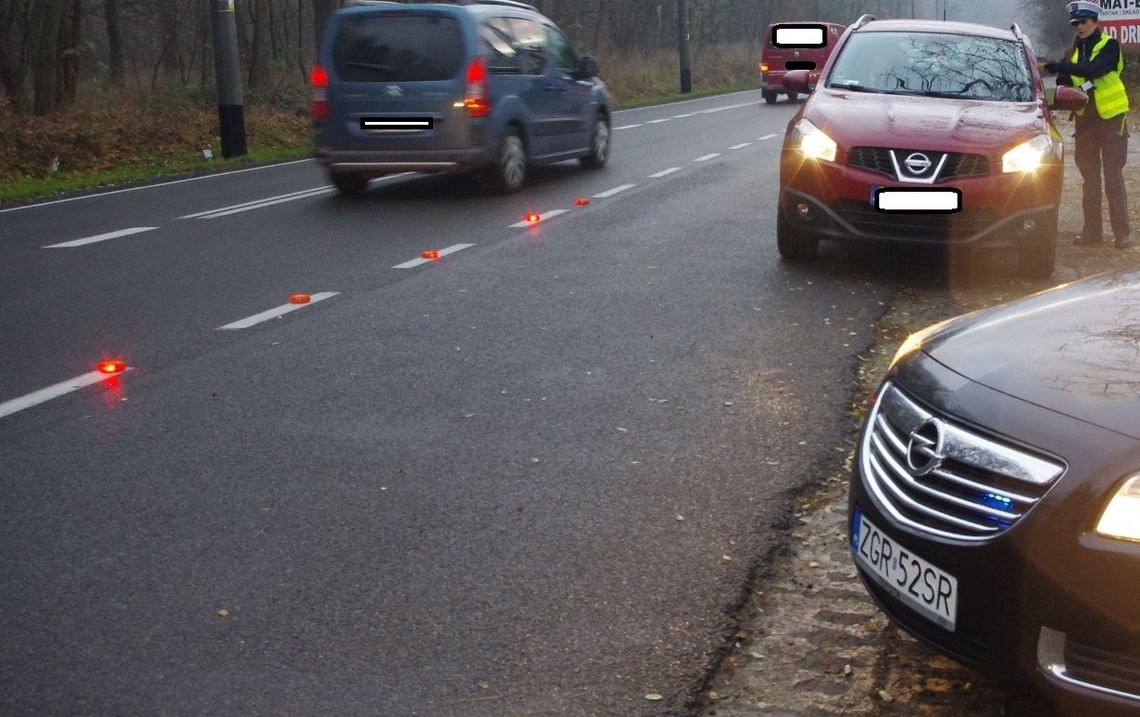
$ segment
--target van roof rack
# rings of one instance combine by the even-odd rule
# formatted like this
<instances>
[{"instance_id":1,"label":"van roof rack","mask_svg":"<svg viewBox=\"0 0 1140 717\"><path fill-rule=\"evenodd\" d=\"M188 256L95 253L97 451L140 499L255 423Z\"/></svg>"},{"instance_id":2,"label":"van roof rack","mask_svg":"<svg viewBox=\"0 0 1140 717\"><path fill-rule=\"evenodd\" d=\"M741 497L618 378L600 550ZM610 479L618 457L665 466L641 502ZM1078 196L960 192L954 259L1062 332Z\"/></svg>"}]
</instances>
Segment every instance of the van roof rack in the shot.
<instances>
[{"instance_id":1,"label":"van roof rack","mask_svg":"<svg viewBox=\"0 0 1140 717\"><path fill-rule=\"evenodd\" d=\"M345 4L349 6L395 4L415 3L420 4L427 3L463 5L495 5L512 7L539 12L535 6L515 0L350 0Z\"/></svg>"},{"instance_id":2,"label":"van roof rack","mask_svg":"<svg viewBox=\"0 0 1140 717\"><path fill-rule=\"evenodd\" d=\"M854 24L854 27L856 30L861 28L871 21L877 20L876 16L869 14L864 14L857 19Z\"/></svg>"}]
</instances>

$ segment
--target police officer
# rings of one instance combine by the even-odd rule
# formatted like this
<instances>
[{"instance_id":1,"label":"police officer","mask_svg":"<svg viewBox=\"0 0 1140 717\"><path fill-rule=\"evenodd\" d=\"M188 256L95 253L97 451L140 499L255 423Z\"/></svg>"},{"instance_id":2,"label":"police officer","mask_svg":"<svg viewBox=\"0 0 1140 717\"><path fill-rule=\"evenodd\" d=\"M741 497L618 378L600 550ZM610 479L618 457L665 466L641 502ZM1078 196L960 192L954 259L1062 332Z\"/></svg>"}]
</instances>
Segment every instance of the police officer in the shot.
<instances>
[{"instance_id":1,"label":"police officer","mask_svg":"<svg viewBox=\"0 0 1140 717\"><path fill-rule=\"evenodd\" d=\"M1100 5L1095 2L1069 2L1066 9L1076 34L1070 57L1059 61L1044 63L1044 70L1058 73L1057 84L1081 87L1090 97L1089 105L1076 112L1075 145L1075 161L1083 179L1083 232L1073 240L1076 245L1098 244L1102 241L1101 174L1103 165L1104 189L1108 201L1110 220L1117 248L1127 248L1131 243L1123 174L1127 153L1129 99L1120 77L1126 63L1118 42L1100 30L1098 23Z\"/></svg>"}]
</instances>

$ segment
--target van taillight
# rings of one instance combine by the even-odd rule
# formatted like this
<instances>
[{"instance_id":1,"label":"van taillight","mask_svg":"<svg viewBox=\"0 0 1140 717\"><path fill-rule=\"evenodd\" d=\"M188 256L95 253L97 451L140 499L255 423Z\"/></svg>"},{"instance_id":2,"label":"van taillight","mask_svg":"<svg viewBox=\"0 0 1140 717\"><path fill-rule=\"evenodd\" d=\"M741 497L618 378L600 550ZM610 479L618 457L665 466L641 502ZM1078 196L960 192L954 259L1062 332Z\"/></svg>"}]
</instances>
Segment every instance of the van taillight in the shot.
<instances>
[{"instance_id":1,"label":"van taillight","mask_svg":"<svg viewBox=\"0 0 1140 717\"><path fill-rule=\"evenodd\" d=\"M486 62L483 56L476 56L471 61L467 68L464 104L468 116L475 118L488 116L491 109L488 94Z\"/></svg>"},{"instance_id":2,"label":"van taillight","mask_svg":"<svg viewBox=\"0 0 1140 717\"><path fill-rule=\"evenodd\" d=\"M317 121L328 118L328 85L329 83L327 71L321 66L318 65L313 67L310 73L310 82L312 87L311 117Z\"/></svg>"}]
</instances>

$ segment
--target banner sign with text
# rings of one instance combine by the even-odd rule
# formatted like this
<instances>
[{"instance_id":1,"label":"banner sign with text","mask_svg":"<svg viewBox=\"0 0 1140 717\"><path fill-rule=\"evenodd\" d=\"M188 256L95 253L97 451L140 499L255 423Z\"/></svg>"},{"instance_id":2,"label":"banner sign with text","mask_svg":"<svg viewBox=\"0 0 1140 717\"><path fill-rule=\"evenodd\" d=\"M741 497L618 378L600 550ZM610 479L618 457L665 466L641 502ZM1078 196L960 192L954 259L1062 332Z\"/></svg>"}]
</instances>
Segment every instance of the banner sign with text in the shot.
<instances>
[{"instance_id":1,"label":"banner sign with text","mask_svg":"<svg viewBox=\"0 0 1140 717\"><path fill-rule=\"evenodd\" d=\"M1101 30L1118 41L1122 46L1140 46L1140 0L1099 0L1102 8L1099 18Z\"/></svg>"}]
</instances>

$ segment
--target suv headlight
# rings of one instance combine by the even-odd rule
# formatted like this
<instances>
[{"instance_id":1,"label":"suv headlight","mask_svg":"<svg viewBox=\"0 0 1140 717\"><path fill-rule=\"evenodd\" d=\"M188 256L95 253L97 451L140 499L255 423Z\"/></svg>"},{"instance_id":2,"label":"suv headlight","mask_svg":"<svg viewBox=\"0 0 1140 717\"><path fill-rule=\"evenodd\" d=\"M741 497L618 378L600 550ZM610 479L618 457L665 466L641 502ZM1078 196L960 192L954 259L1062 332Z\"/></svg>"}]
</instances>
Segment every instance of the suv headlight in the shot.
<instances>
[{"instance_id":1,"label":"suv headlight","mask_svg":"<svg viewBox=\"0 0 1140 717\"><path fill-rule=\"evenodd\" d=\"M1021 144L1005 153L1002 157L1002 173L1022 172L1027 173L1036 171L1048 153L1053 152L1053 140L1047 135L1041 134Z\"/></svg>"},{"instance_id":2,"label":"suv headlight","mask_svg":"<svg viewBox=\"0 0 1140 717\"><path fill-rule=\"evenodd\" d=\"M795 133L800 151L807 157L828 161L834 161L837 151L837 143L817 127L805 118L800 120L795 127Z\"/></svg>"},{"instance_id":3,"label":"suv headlight","mask_svg":"<svg viewBox=\"0 0 1140 717\"><path fill-rule=\"evenodd\" d=\"M1096 529L1099 534L1106 537L1140 542L1140 474L1131 477L1124 483L1111 500L1101 516Z\"/></svg>"}]
</instances>

